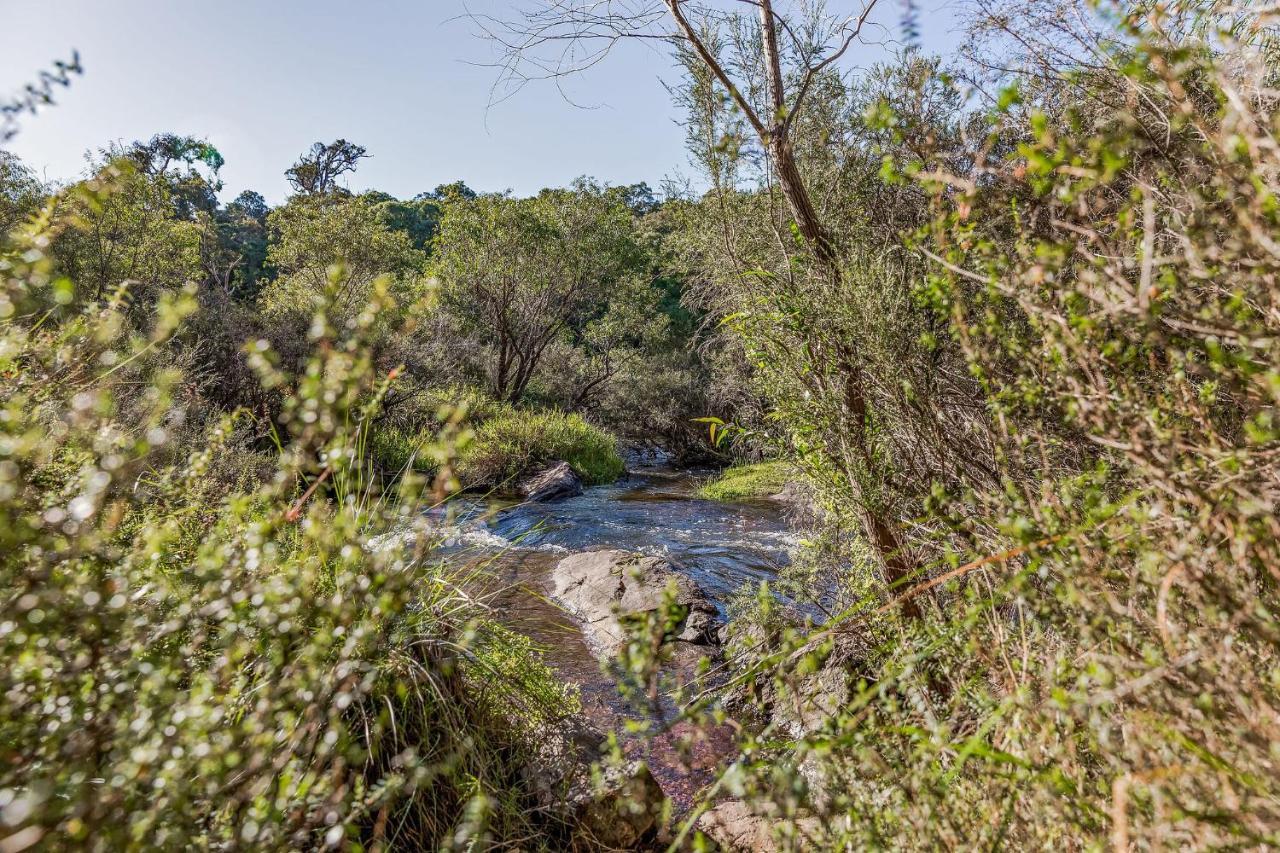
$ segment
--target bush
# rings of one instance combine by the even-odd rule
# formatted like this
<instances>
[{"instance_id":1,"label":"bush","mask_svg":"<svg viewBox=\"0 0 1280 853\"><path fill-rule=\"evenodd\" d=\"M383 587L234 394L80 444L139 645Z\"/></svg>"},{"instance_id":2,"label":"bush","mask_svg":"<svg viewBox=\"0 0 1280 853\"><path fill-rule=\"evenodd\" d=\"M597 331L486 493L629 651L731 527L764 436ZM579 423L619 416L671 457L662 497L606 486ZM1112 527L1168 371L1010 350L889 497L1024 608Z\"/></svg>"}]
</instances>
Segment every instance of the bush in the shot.
<instances>
[{"instance_id":1,"label":"bush","mask_svg":"<svg viewBox=\"0 0 1280 853\"><path fill-rule=\"evenodd\" d=\"M509 408L499 411L477 427L474 441L461 453L458 470L460 479L465 486L510 486L518 477L552 460L564 460L589 485L612 482L625 474L625 466L619 454L615 437L576 415L553 412L534 412Z\"/></svg>"},{"instance_id":2,"label":"bush","mask_svg":"<svg viewBox=\"0 0 1280 853\"><path fill-rule=\"evenodd\" d=\"M52 262L41 251L65 224L44 218L0 254L0 371L6 380L0 420L0 690L0 846L92 849L396 847L502 846L530 836L535 804L521 771L534 751L532 728L577 708L572 694L464 592L459 568L433 556L429 531L409 529L414 548L380 547L383 532L412 523L422 480L410 474L395 483L397 502L383 501L370 487L359 443L390 384L368 355L375 318L390 308L383 284L341 337L322 312L315 320L317 347L300 378L279 374L261 344L250 348L249 359L266 384L285 391L280 419L289 441L272 462L273 475L244 486L209 486L214 464L228 460L239 413L222 419L198 442L180 429L200 399L174 364L173 338L197 303L191 291L160 294L145 333L127 319L124 289L107 304L75 305L72 284L52 275ZM111 192L106 182L76 189L83 195ZM434 450L448 459L448 442L433 442ZM323 500L326 479L339 499Z\"/></svg>"},{"instance_id":3,"label":"bush","mask_svg":"<svg viewBox=\"0 0 1280 853\"><path fill-rule=\"evenodd\" d=\"M734 501L767 498L780 492L795 475L791 466L781 460L760 463L736 465L725 470L698 489L697 496L703 499L721 501Z\"/></svg>"},{"instance_id":4,"label":"bush","mask_svg":"<svg viewBox=\"0 0 1280 853\"><path fill-rule=\"evenodd\" d=\"M792 442L871 473L860 495L895 500L895 523L921 570L896 590L873 585L813 632L799 615L768 638L744 625L759 663L736 676L775 726L747 737L724 783L771 815L811 808L822 831L813 848L1209 849L1277 846L1280 826L1280 603L1277 599L1280 485L1280 220L1274 52L1236 43L1220 56L1230 20L1192 21L1209 7L1177 7L1184 17L1160 18L1173 4L1154 4L1155 11L1121 18L1092 63L1010 83L997 109L968 138L984 141L950 170L943 150L893 174L930 195L932 218L915 243L934 260L903 305L904 331L923 307L924 336L885 336L886 344L936 347L936 359L850 358L849 367L879 379L881 399L849 418L809 424ZM787 288L783 312L769 318L751 304L752 334L779 337L797 327L794 289ZM868 330L893 329L878 280L867 290ZM850 548L831 562L850 574L879 569ZM858 303L826 284L813 291L831 311ZM826 465L828 503L854 479ZM980 398L941 390L964 375L977 379ZM828 702L797 720L789 706L817 693ZM853 430L872 436L884 455L858 454ZM839 413L847 386L826 380L831 411ZM1017 41L1037 39L1036 28L1014 17ZM1044 56L1063 57L1056 31L1045 36ZM894 133L917 132L895 114ZM924 127L914 139L945 139ZM945 367L958 351L964 372Z\"/></svg>"}]
</instances>

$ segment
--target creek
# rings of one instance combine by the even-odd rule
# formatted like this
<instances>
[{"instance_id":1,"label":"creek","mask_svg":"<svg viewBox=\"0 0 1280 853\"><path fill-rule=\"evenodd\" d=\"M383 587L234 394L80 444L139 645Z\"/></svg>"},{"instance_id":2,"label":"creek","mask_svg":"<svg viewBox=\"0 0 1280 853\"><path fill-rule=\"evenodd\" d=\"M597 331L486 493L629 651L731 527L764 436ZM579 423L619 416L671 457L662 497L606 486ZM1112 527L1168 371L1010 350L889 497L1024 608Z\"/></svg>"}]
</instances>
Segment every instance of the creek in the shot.
<instances>
[{"instance_id":1,"label":"creek","mask_svg":"<svg viewBox=\"0 0 1280 853\"><path fill-rule=\"evenodd\" d=\"M617 731L624 719L638 714L620 698L616 682L585 641L578 623L551 598L551 574L558 561L572 553L614 548L664 557L703 588L724 618L729 598L744 586L753 587L776 576L799 538L788 528L781 505L774 501L720 503L696 498L697 485L711 472L676 469L659 459L648 464L633 459L628 476L613 484L588 488L579 496L544 504L466 497L450 504L447 545L484 562L488 604L502 623L530 637L542 647L544 659L559 676L578 686L585 716L602 731ZM672 741L682 733L679 726L646 748L645 758L667 794L681 800L708 778L716 763L732 749L729 732L702 733L691 762L670 754Z\"/></svg>"}]
</instances>

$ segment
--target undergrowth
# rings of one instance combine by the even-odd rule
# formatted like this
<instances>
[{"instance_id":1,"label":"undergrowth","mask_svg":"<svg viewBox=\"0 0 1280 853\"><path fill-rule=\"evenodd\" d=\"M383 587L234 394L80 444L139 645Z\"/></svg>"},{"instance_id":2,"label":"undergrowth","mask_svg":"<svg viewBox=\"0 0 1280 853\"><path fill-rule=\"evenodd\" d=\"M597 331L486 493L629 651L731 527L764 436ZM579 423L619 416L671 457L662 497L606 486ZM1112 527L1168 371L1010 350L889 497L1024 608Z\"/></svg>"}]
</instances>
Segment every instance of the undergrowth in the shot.
<instances>
[{"instance_id":1,"label":"undergrowth","mask_svg":"<svg viewBox=\"0 0 1280 853\"><path fill-rule=\"evenodd\" d=\"M783 461L769 461L767 462L735 465L726 469L698 488L697 495L703 499L721 501L735 501L767 498L779 493L795 475L791 466Z\"/></svg>"},{"instance_id":2,"label":"undergrowth","mask_svg":"<svg viewBox=\"0 0 1280 853\"><path fill-rule=\"evenodd\" d=\"M245 354L265 387L283 394L276 455L237 449L238 426L254 418L242 409L211 419L184 374L179 332L198 307L192 290L162 291L146 302L123 287L103 301L81 301L42 248L76 223L60 216L58 196L0 250L0 373L6 386L0 418L0 761L0 804L5 850L81 846L99 849L206 847L284 848L489 846L529 837L537 813L523 770L534 731L574 710L576 699L545 669L528 643L516 643L467 592L474 569L439 557L420 510L438 492L412 469L386 487L372 475L364 439L397 372L376 368L367 335L390 305L385 282L375 282L367 305L339 330L322 310L312 322L312 353L299 376L278 371L270 347L250 343ZM462 425L451 417L428 444L446 476ZM123 165L68 191L96 205L111 195ZM238 458L246 467L216 480L210 472ZM394 528L405 547L383 547L381 534ZM341 290L343 271L330 275L331 293Z\"/></svg>"},{"instance_id":3,"label":"undergrowth","mask_svg":"<svg viewBox=\"0 0 1280 853\"><path fill-rule=\"evenodd\" d=\"M578 415L549 411L530 411L508 407L495 413L475 428L475 438L461 453L458 462L458 475L464 486L510 486L521 476L553 460L566 461L587 485L610 483L625 474L625 465L618 451L616 438L604 430L591 424Z\"/></svg>"}]
</instances>

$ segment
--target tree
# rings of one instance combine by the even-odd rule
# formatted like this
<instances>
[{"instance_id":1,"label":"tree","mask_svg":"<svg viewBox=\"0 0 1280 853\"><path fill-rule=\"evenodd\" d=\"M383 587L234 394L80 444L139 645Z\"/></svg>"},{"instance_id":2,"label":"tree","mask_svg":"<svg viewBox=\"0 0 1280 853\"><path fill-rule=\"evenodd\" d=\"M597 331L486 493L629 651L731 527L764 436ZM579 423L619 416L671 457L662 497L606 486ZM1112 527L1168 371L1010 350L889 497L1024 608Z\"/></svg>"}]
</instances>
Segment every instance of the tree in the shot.
<instances>
[{"instance_id":1,"label":"tree","mask_svg":"<svg viewBox=\"0 0 1280 853\"><path fill-rule=\"evenodd\" d=\"M439 201L463 200L467 201L476 199L479 195L463 181L459 180L451 183L438 185L435 189L427 193L420 194L415 200L429 199Z\"/></svg>"},{"instance_id":2,"label":"tree","mask_svg":"<svg viewBox=\"0 0 1280 853\"><path fill-rule=\"evenodd\" d=\"M778 12L772 0L744 0L727 11L703 0L650 0L618 6L586 0L538 0L509 20L472 16L486 34L497 41L502 52L500 84L513 93L532 79L563 76L593 66L622 39L655 39L672 45L693 86L729 102L767 163L806 252L816 263L815 273L830 291L840 289L846 269L833 231L820 212L796 153L795 132L811 104L811 96L856 44L863 43L863 31L877 0L865 0L849 14L828 15L821 4L801 4L789 16ZM863 534L880 561L890 588L900 588L921 574L917 559L906 547L901 522L875 496L886 473L877 464L876 414L870 393L873 382L853 341L825 334L820 323L806 329L800 347L817 363L804 373L809 392L838 402L838 417L833 424L846 448L835 461L842 467L855 503L860 506ZM916 616L920 610L914 600L905 600L904 612ZM744 142L731 136L716 144L734 147Z\"/></svg>"},{"instance_id":3,"label":"tree","mask_svg":"<svg viewBox=\"0 0 1280 853\"><path fill-rule=\"evenodd\" d=\"M78 218L84 226L63 232L53 249L62 271L76 281L79 298L96 301L126 281L133 281L132 297L146 301L160 288L176 288L202 278L201 249L201 223L178 218L172 185L166 175L141 172L130 158L98 162L95 177L84 183L89 191L63 195L64 213ZM111 191L96 199L89 193L98 186L111 186Z\"/></svg>"},{"instance_id":4,"label":"tree","mask_svg":"<svg viewBox=\"0 0 1280 853\"><path fill-rule=\"evenodd\" d=\"M591 305L607 301L607 296L636 264L639 250L632 236L630 211L601 187L579 181L573 190L547 190L529 200L490 195L447 205L437 241L436 269L443 281L445 302L490 351L489 378L495 397L512 402L520 401L550 347Z\"/></svg>"},{"instance_id":5,"label":"tree","mask_svg":"<svg viewBox=\"0 0 1280 853\"><path fill-rule=\"evenodd\" d=\"M414 248L420 251L429 251L431 242L438 230L441 214L441 202L425 194L409 201L402 201L385 193L369 192L362 195L373 202L378 213L388 228L405 233L409 238Z\"/></svg>"},{"instance_id":6,"label":"tree","mask_svg":"<svg viewBox=\"0 0 1280 853\"><path fill-rule=\"evenodd\" d=\"M265 225L266 219L271 210L262 195L252 190L244 190L231 202L227 206L228 212L234 216L254 220Z\"/></svg>"},{"instance_id":7,"label":"tree","mask_svg":"<svg viewBox=\"0 0 1280 853\"><path fill-rule=\"evenodd\" d=\"M328 144L317 142L291 167L284 173L295 192L304 195L324 195L341 191L336 182L340 176L355 171L360 160L368 157L367 149L341 138Z\"/></svg>"},{"instance_id":8,"label":"tree","mask_svg":"<svg viewBox=\"0 0 1280 853\"><path fill-rule=\"evenodd\" d=\"M267 219L273 237L266 260L279 274L264 290L259 300L265 315L276 324L277 347L289 357L300 357L305 350L308 325L320 306L326 306L340 326L350 322L373 294L376 279L386 275L391 279L391 293L402 307L415 302L424 284L425 255L413 247L407 234L387 228L372 200L359 197L319 197L301 196L272 211ZM335 280L330 270L336 263L342 266L344 274ZM389 328L395 317L378 318L382 328Z\"/></svg>"},{"instance_id":9,"label":"tree","mask_svg":"<svg viewBox=\"0 0 1280 853\"><path fill-rule=\"evenodd\" d=\"M205 269L207 282L239 300L251 300L257 295L263 277L267 274L266 261L268 246L268 231L266 221L270 209L261 195L248 189L223 208L198 214L202 230L202 263Z\"/></svg>"},{"instance_id":10,"label":"tree","mask_svg":"<svg viewBox=\"0 0 1280 853\"><path fill-rule=\"evenodd\" d=\"M817 211L795 155L792 133L816 83L862 40L863 29L878 0L864 0L852 14L827 16L819 5L805 6L790 18L776 11L772 0L742 0L756 12L723 11L702 0L656 0L625 4L621 9L587 0L540 0L514 19L502 20L477 14L472 17L503 49L500 84L510 93L536 78L564 76L594 65L621 39L656 39L672 44L685 65L702 67L739 112L766 154L800 233L832 276L839 276L838 258L831 234Z\"/></svg>"},{"instance_id":11,"label":"tree","mask_svg":"<svg viewBox=\"0 0 1280 853\"><path fill-rule=\"evenodd\" d=\"M645 279L630 277L616 283L608 292L608 301L598 309L595 315L571 332L570 341L575 356L572 360L573 380L572 395L565 406L571 411L584 411L594 408L615 379L660 346L669 328L669 320L658 309L656 292Z\"/></svg>"},{"instance_id":12,"label":"tree","mask_svg":"<svg viewBox=\"0 0 1280 853\"><path fill-rule=\"evenodd\" d=\"M0 238L26 218L36 211L45 195L45 189L32 170L28 167L15 155L9 152L0 151Z\"/></svg>"},{"instance_id":13,"label":"tree","mask_svg":"<svg viewBox=\"0 0 1280 853\"><path fill-rule=\"evenodd\" d=\"M142 174L167 181L174 201L176 216L181 219L195 219L198 213L212 214L218 204L216 194L223 187L218 173L226 162L220 152L206 140L172 133L159 133L146 142L136 141L124 149L108 149L104 154L110 157L122 157L134 163Z\"/></svg>"}]
</instances>

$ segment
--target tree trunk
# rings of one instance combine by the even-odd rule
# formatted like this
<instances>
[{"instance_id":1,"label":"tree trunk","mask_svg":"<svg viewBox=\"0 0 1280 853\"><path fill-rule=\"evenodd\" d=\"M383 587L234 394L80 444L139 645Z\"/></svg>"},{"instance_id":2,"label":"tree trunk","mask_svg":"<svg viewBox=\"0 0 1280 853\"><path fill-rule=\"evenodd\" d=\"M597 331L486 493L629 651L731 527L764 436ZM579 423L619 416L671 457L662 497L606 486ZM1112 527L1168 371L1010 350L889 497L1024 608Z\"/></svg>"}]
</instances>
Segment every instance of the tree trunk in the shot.
<instances>
[{"instance_id":1,"label":"tree trunk","mask_svg":"<svg viewBox=\"0 0 1280 853\"><path fill-rule=\"evenodd\" d=\"M837 285L843 277L838 252L815 207L799 168L789 136L782 68L777 42L776 23L770 0L760 0L763 57L767 76L772 112L761 140L768 150L779 185L801 236L814 253L822 274ZM916 571L915 563L904 549L891 519L867 501L855 472L849 481L861 509L860 516L865 537L882 563L891 594L900 593ZM863 378L855 356L847 357L842 353L838 366L844 378L843 419L863 458L863 466L869 470L872 460L867 419L868 409ZM920 615L918 603L909 598L902 606L903 614L914 618Z\"/></svg>"},{"instance_id":2,"label":"tree trunk","mask_svg":"<svg viewBox=\"0 0 1280 853\"><path fill-rule=\"evenodd\" d=\"M837 251L813 205L811 198L802 178L789 139L784 136L774 136L769 140L768 148L782 192L801 235L812 249L825 274L835 282L842 278Z\"/></svg>"}]
</instances>

